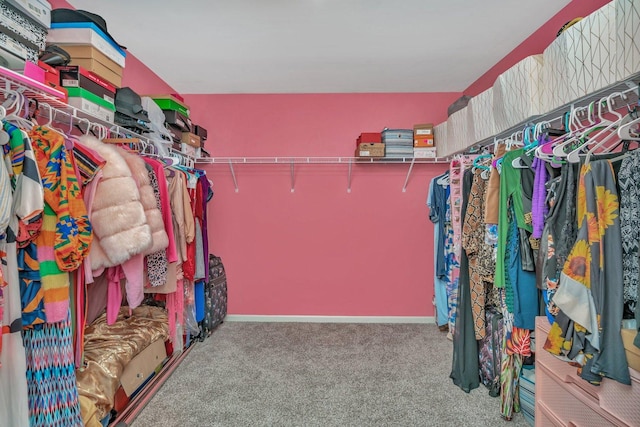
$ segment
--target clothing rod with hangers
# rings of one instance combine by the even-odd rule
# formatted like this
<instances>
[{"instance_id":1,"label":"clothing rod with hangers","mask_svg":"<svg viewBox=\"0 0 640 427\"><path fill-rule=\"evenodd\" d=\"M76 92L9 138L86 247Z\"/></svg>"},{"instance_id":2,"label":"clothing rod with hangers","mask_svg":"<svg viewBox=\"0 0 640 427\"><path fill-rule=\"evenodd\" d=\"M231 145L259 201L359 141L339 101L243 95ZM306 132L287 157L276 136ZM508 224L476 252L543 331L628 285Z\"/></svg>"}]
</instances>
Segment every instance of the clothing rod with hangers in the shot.
<instances>
[{"instance_id":1,"label":"clothing rod with hangers","mask_svg":"<svg viewBox=\"0 0 640 427\"><path fill-rule=\"evenodd\" d=\"M6 100L10 97L16 97L19 93L25 96L25 102L34 99L38 101L38 117L46 119L50 117L44 110L50 110L56 123L67 123L59 120L58 115L62 115L68 119L70 125L78 125L83 134L98 129L98 139L103 139L108 137L112 134L119 136L137 138L149 145L154 145L154 140L130 130L101 119L89 113L63 103L51 97L33 95L33 89L20 91L12 90L8 84L4 87L0 86L0 92ZM184 166L191 168L195 168L195 160L193 157L169 147L168 152L172 155L181 159L180 163ZM86 129L82 128L86 125Z\"/></svg>"},{"instance_id":2,"label":"clothing rod with hangers","mask_svg":"<svg viewBox=\"0 0 640 427\"><path fill-rule=\"evenodd\" d=\"M620 109L628 103L631 104L637 102L639 97L638 91L639 91L638 85L640 81L640 71L626 79L586 95L560 107L555 108L543 114L530 117L524 121L499 132L492 136L476 142L456 151L441 153L446 156L451 156L458 153L466 153L475 150L481 149L487 146L495 144L497 140L501 140L509 136L515 132L524 128L527 123L536 123L542 121L549 121L549 118L560 116L566 112L571 111L576 108L582 108L589 105L591 102L606 98L615 93L622 93L627 96L627 100L620 104Z\"/></svg>"}]
</instances>

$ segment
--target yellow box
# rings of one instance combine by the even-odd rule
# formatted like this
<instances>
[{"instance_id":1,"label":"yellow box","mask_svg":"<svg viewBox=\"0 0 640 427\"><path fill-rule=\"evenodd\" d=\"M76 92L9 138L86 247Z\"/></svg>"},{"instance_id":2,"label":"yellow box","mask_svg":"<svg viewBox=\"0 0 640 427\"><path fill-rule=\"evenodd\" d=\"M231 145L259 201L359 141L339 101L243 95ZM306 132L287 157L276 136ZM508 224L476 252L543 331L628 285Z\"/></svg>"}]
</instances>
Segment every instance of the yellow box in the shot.
<instances>
[{"instance_id":1,"label":"yellow box","mask_svg":"<svg viewBox=\"0 0 640 427\"><path fill-rule=\"evenodd\" d=\"M637 330L633 329L622 329L621 334L626 354L627 360L629 367L637 371L640 371L640 348L636 347L633 342L637 334Z\"/></svg>"}]
</instances>

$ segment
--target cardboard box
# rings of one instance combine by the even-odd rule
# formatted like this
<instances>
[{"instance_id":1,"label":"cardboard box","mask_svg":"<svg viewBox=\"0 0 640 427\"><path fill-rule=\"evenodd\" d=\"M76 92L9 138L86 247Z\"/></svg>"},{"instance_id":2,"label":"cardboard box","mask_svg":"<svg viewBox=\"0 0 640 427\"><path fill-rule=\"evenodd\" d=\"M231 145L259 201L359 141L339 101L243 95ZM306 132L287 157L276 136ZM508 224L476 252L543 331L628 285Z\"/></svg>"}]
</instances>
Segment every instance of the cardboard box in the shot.
<instances>
[{"instance_id":1,"label":"cardboard box","mask_svg":"<svg viewBox=\"0 0 640 427\"><path fill-rule=\"evenodd\" d=\"M179 112L188 118L190 115L190 110L188 106L174 96L169 94L170 95L146 95L153 99L156 104L163 110L174 110Z\"/></svg>"},{"instance_id":2,"label":"cardboard box","mask_svg":"<svg viewBox=\"0 0 640 427\"><path fill-rule=\"evenodd\" d=\"M434 145L434 136L432 135L427 135L421 136L423 135L419 136L414 136L414 147L433 147Z\"/></svg>"},{"instance_id":3,"label":"cardboard box","mask_svg":"<svg viewBox=\"0 0 640 427\"><path fill-rule=\"evenodd\" d=\"M131 396L143 383L153 375L158 367L163 364L167 356L165 345L163 341L159 339L153 342L132 359L125 367L120 380L121 385L127 396Z\"/></svg>"},{"instance_id":4,"label":"cardboard box","mask_svg":"<svg viewBox=\"0 0 640 427\"><path fill-rule=\"evenodd\" d=\"M432 123L428 123L426 124L420 124L414 125L414 137L421 136L433 136L433 127L434 127Z\"/></svg>"},{"instance_id":5,"label":"cardboard box","mask_svg":"<svg viewBox=\"0 0 640 427\"><path fill-rule=\"evenodd\" d=\"M77 65L58 67L60 75L60 84L64 87L77 88L81 88L86 90L101 97L106 101L110 103L114 103L116 88L114 86L102 78Z\"/></svg>"},{"instance_id":6,"label":"cardboard box","mask_svg":"<svg viewBox=\"0 0 640 427\"><path fill-rule=\"evenodd\" d=\"M51 24L51 11L52 7L48 1L40 0L7 0L7 2L28 16L35 20L46 28L50 28Z\"/></svg>"},{"instance_id":7,"label":"cardboard box","mask_svg":"<svg viewBox=\"0 0 640 427\"><path fill-rule=\"evenodd\" d=\"M180 151L180 145L182 138L183 130L180 128L174 125L168 124L167 129L171 135L173 142L177 144L177 147L173 147Z\"/></svg>"},{"instance_id":8,"label":"cardboard box","mask_svg":"<svg viewBox=\"0 0 640 427\"><path fill-rule=\"evenodd\" d=\"M207 140L208 134L207 129L199 125L194 125L194 133L200 137L201 141L201 146L204 146L204 142Z\"/></svg>"},{"instance_id":9,"label":"cardboard box","mask_svg":"<svg viewBox=\"0 0 640 427\"><path fill-rule=\"evenodd\" d=\"M25 63L23 75L41 83L45 84L45 71L36 64L29 61L26 61Z\"/></svg>"},{"instance_id":10,"label":"cardboard box","mask_svg":"<svg viewBox=\"0 0 640 427\"><path fill-rule=\"evenodd\" d=\"M25 14L19 9L6 1L3 3L5 7L0 8L0 27L8 30L24 38L35 45L37 50L44 50L46 46L47 28L38 21Z\"/></svg>"},{"instance_id":11,"label":"cardboard box","mask_svg":"<svg viewBox=\"0 0 640 427\"><path fill-rule=\"evenodd\" d=\"M69 87L67 89L69 97L68 104L108 122L113 122L115 115L115 106L96 95L82 88L73 88Z\"/></svg>"},{"instance_id":12,"label":"cardboard box","mask_svg":"<svg viewBox=\"0 0 640 427\"><path fill-rule=\"evenodd\" d=\"M38 50L28 46L20 42L4 32L0 31L0 46L5 50L21 60L25 60L37 63L38 57ZM13 68L10 61L8 61L11 69L23 70L24 66L17 68Z\"/></svg>"},{"instance_id":13,"label":"cardboard box","mask_svg":"<svg viewBox=\"0 0 640 427\"><path fill-rule=\"evenodd\" d=\"M116 87L121 87L122 83L122 75L115 72L110 69L100 62L94 59L72 58L70 65L77 65L82 67L104 79Z\"/></svg>"},{"instance_id":14,"label":"cardboard box","mask_svg":"<svg viewBox=\"0 0 640 427\"><path fill-rule=\"evenodd\" d=\"M43 69L45 73L45 83L52 83L59 87L60 83L60 74L57 68L51 66L39 60L38 63L39 67Z\"/></svg>"},{"instance_id":15,"label":"cardboard box","mask_svg":"<svg viewBox=\"0 0 640 427\"><path fill-rule=\"evenodd\" d=\"M437 157L436 148L434 147L420 147L418 148L414 148L414 158L435 158Z\"/></svg>"},{"instance_id":16,"label":"cardboard box","mask_svg":"<svg viewBox=\"0 0 640 427\"><path fill-rule=\"evenodd\" d=\"M633 329L622 329L621 334L629 367L637 371L640 371L640 348L636 347L633 342L637 334L637 330Z\"/></svg>"},{"instance_id":17,"label":"cardboard box","mask_svg":"<svg viewBox=\"0 0 640 427\"><path fill-rule=\"evenodd\" d=\"M385 153L385 144L381 143L372 144L364 143L359 145L356 149L355 154L356 157L384 157Z\"/></svg>"},{"instance_id":18,"label":"cardboard box","mask_svg":"<svg viewBox=\"0 0 640 427\"><path fill-rule=\"evenodd\" d=\"M48 32L47 41L50 44L55 44L59 45L66 50L66 45L84 45L92 47L98 50L121 67L125 67L126 52L113 43L111 39L107 36L94 24L90 23L77 22L75 23L54 23L51 30Z\"/></svg>"},{"instance_id":19,"label":"cardboard box","mask_svg":"<svg viewBox=\"0 0 640 427\"><path fill-rule=\"evenodd\" d=\"M113 123L115 116L115 112L108 110L101 106L85 98L79 97L72 97L70 96L66 102L71 106L88 113L100 119L108 122Z\"/></svg>"},{"instance_id":20,"label":"cardboard box","mask_svg":"<svg viewBox=\"0 0 640 427\"><path fill-rule=\"evenodd\" d=\"M201 145L201 141L199 136L193 133L189 132L183 132L181 142L185 144L191 145L192 147L199 148Z\"/></svg>"},{"instance_id":21,"label":"cardboard box","mask_svg":"<svg viewBox=\"0 0 640 427\"><path fill-rule=\"evenodd\" d=\"M180 143L180 151L185 154L195 157L196 156L196 152L199 147L197 148L189 144L184 143Z\"/></svg>"},{"instance_id":22,"label":"cardboard box","mask_svg":"<svg viewBox=\"0 0 640 427\"><path fill-rule=\"evenodd\" d=\"M377 132L378 133L373 133L369 132L367 133L361 133L359 137L357 139L356 144L359 145L363 143L374 144L378 144L382 142L381 139L381 133Z\"/></svg>"},{"instance_id":23,"label":"cardboard box","mask_svg":"<svg viewBox=\"0 0 640 427\"><path fill-rule=\"evenodd\" d=\"M184 132L190 132L192 129L192 123L190 119L179 112L175 110L163 110L165 117L165 121L170 125L175 126L179 128Z\"/></svg>"}]
</instances>

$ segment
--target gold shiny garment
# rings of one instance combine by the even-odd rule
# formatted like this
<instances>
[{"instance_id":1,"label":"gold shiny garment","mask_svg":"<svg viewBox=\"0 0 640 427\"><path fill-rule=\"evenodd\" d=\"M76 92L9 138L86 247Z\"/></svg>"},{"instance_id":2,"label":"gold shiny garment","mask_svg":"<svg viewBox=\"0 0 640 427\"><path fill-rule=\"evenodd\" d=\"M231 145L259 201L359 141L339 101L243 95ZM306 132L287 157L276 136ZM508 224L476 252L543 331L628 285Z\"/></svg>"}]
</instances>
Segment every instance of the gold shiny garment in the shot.
<instances>
[{"instance_id":1,"label":"gold shiny garment","mask_svg":"<svg viewBox=\"0 0 640 427\"><path fill-rule=\"evenodd\" d=\"M168 337L168 319L166 311L160 307L142 306L133 310L130 317L129 312L129 307L121 307L116 322L110 326L106 324L106 314L101 315L90 325L85 329L85 345L84 349L85 367L78 370L76 375L79 395L82 403L82 413L85 424L94 419L101 420L113 409L115 393L120 385L120 378L127 364L151 343L159 339L166 341Z\"/></svg>"}]
</instances>

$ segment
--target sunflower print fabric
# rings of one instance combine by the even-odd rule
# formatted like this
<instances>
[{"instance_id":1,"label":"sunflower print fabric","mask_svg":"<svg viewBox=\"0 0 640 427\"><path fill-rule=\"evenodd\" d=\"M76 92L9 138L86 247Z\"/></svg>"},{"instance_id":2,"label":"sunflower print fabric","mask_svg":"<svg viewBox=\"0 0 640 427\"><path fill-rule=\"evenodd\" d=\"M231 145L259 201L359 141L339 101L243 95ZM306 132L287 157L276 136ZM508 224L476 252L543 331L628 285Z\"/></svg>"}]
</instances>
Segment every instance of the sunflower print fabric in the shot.
<instances>
[{"instance_id":1,"label":"sunflower print fabric","mask_svg":"<svg viewBox=\"0 0 640 427\"><path fill-rule=\"evenodd\" d=\"M578 234L577 239L564 264L553 302L568 320L562 322L556 318L543 348L553 353L566 355L573 360L582 362L581 377L594 384L599 384L603 375L625 384L631 384L620 333L623 303L622 256L622 243L620 227L618 195L612 165L608 160L597 160L582 166L578 183L577 200L577 212Z\"/></svg>"}]
</instances>

